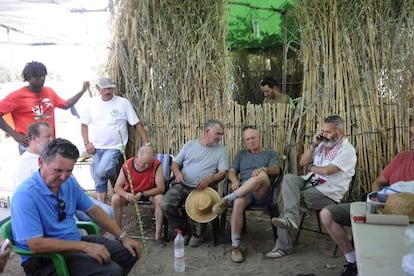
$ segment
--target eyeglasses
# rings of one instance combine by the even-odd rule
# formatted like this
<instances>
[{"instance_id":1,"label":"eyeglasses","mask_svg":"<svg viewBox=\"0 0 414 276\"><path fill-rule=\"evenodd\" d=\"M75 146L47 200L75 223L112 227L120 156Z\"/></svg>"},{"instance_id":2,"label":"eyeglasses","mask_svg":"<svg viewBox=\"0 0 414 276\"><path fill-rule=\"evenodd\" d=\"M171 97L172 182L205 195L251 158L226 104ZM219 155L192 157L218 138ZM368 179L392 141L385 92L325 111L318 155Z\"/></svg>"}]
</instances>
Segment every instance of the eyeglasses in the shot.
<instances>
[{"instance_id":1,"label":"eyeglasses","mask_svg":"<svg viewBox=\"0 0 414 276\"><path fill-rule=\"evenodd\" d=\"M59 222L63 221L66 217L65 206L65 201L61 199L60 200L57 194L58 210L58 220Z\"/></svg>"}]
</instances>

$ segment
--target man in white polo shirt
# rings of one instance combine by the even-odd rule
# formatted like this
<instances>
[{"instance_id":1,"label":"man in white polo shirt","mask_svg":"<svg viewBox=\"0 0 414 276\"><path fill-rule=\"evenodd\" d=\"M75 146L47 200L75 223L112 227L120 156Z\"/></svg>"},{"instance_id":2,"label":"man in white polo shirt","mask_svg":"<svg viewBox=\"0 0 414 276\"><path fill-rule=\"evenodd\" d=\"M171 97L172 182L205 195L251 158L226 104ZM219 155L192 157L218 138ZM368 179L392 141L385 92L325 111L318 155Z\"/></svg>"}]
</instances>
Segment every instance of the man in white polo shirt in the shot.
<instances>
[{"instance_id":1,"label":"man in white polo shirt","mask_svg":"<svg viewBox=\"0 0 414 276\"><path fill-rule=\"evenodd\" d=\"M105 202L107 190L107 184L110 177L116 173L116 168L119 157L121 153L122 142L126 145L128 141L128 124L134 127L140 135L145 145L151 145L149 141L147 133L143 125L140 121L131 103L126 99L122 97L114 95L116 84L109 78L100 78L97 82L96 87L99 92L100 96L93 98L87 111L81 114L81 132L87 153L93 155L92 162L92 175L95 182L95 191L98 200Z\"/></svg>"}]
</instances>

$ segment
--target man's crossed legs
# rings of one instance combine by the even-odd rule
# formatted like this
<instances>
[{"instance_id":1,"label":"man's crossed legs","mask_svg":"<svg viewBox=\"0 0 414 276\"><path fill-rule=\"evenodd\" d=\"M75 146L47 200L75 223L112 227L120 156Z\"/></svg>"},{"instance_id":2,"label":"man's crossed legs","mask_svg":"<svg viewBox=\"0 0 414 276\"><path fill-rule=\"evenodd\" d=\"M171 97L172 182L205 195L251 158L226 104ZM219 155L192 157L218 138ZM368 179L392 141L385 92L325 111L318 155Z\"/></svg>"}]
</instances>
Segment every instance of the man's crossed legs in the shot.
<instances>
[{"instance_id":1,"label":"man's crossed legs","mask_svg":"<svg viewBox=\"0 0 414 276\"><path fill-rule=\"evenodd\" d=\"M213 212L219 215L223 213L230 203L233 203L231 219L231 238L232 242L231 261L234 262L239 263L244 261L244 256L240 249L240 241L241 231L244 223L243 216L244 211L253 201L256 203L266 205L271 200L271 196L270 192L271 188L271 184L268 176L265 172L261 172L259 175L250 178L237 189L230 194L221 199L218 203L213 206Z\"/></svg>"}]
</instances>

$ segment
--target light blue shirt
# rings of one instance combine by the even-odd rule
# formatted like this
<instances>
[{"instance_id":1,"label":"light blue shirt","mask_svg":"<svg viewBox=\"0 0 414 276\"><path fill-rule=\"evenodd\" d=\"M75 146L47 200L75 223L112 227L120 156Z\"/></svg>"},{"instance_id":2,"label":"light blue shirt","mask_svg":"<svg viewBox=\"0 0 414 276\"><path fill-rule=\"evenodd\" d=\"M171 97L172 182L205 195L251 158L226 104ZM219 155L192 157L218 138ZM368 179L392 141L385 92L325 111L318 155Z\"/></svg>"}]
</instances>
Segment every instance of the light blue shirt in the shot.
<instances>
[{"instance_id":1,"label":"light blue shirt","mask_svg":"<svg viewBox=\"0 0 414 276\"><path fill-rule=\"evenodd\" d=\"M181 171L184 177L185 185L191 187L196 187L196 184L202 179L213 175L222 170L228 171L229 167L228 154L224 146L220 145L214 146L203 146L199 140L192 140L187 142L174 160L174 161L182 166L182 170Z\"/></svg>"}]
</instances>

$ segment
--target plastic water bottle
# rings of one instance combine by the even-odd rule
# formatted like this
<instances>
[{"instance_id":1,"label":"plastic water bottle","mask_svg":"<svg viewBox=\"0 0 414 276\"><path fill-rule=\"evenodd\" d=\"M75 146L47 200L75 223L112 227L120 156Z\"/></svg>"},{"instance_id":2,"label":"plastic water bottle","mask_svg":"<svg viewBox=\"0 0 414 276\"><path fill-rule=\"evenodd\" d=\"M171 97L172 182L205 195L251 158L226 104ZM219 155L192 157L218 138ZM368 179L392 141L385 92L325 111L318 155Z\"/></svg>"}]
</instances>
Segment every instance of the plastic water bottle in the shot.
<instances>
[{"instance_id":1,"label":"plastic water bottle","mask_svg":"<svg viewBox=\"0 0 414 276\"><path fill-rule=\"evenodd\" d=\"M185 270L185 258L184 245L184 241L181 230L178 230L176 236L174 240L174 267L176 272L184 272Z\"/></svg>"}]
</instances>

